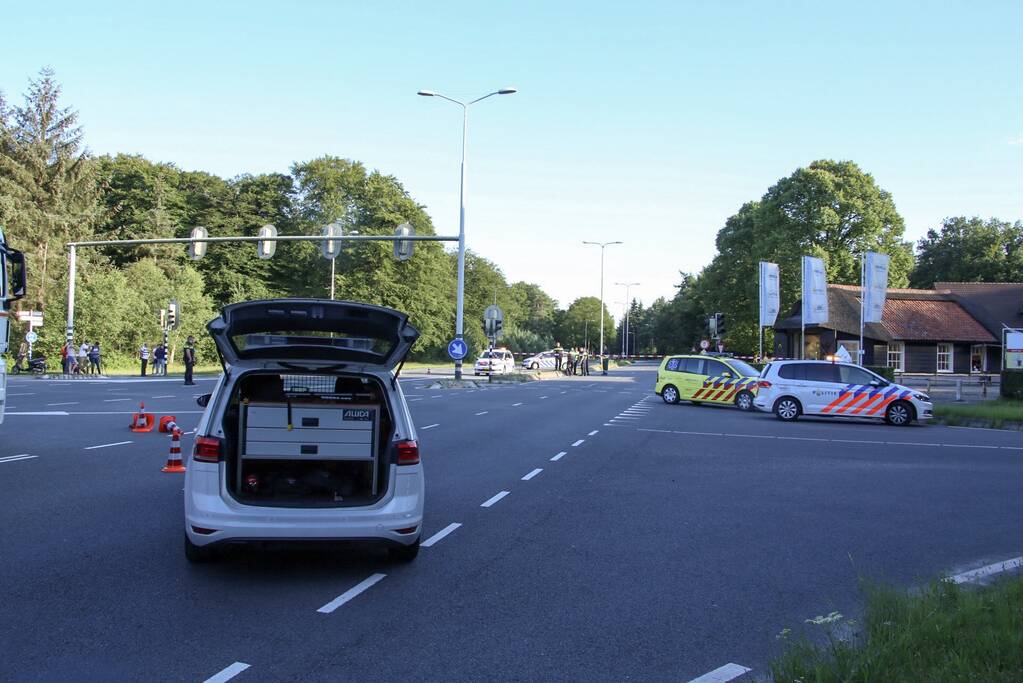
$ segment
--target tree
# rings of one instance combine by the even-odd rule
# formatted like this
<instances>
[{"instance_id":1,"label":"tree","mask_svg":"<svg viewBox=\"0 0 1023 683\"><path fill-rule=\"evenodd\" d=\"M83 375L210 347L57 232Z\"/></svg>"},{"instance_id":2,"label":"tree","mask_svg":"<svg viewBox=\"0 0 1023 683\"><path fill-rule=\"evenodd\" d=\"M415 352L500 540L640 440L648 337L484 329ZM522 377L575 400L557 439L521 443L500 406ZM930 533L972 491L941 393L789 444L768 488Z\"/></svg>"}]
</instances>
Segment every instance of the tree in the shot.
<instances>
[{"instance_id":1,"label":"tree","mask_svg":"<svg viewBox=\"0 0 1023 683\"><path fill-rule=\"evenodd\" d=\"M563 346L579 347L586 345L595 352L599 352L600 317L601 307L600 300L596 297L589 296L579 298L572 302L560 320L556 336ZM616 338L613 318L605 305L603 309L604 321L604 343L609 353L613 352L616 347Z\"/></svg>"},{"instance_id":2,"label":"tree","mask_svg":"<svg viewBox=\"0 0 1023 683\"><path fill-rule=\"evenodd\" d=\"M937 282L1023 282L1023 222L1010 223L993 218L986 221L979 218L953 217L944 219L940 231L932 229L918 243L917 263L909 279L913 287L930 288Z\"/></svg>"},{"instance_id":3,"label":"tree","mask_svg":"<svg viewBox=\"0 0 1023 683\"><path fill-rule=\"evenodd\" d=\"M890 194L877 186L873 178L851 162L820 160L797 170L771 187L759 201L746 203L728 220L717 236L718 253L699 278L698 297L705 305L704 315L723 312L728 322L727 342L730 350L751 353L757 348L758 261L778 262L781 274L781 310L788 310L801 294L801 255L819 256L825 261L829 283L859 284L860 278L859 255L869 250L890 254L889 287L905 286L913 261L911 246L903 240L904 226Z\"/></svg>"},{"instance_id":4,"label":"tree","mask_svg":"<svg viewBox=\"0 0 1023 683\"><path fill-rule=\"evenodd\" d=\"M97 190L94 167L84 147L81 129L77 125L77 113L69 107L61 107L59 102L61 90L51 69L42 69L37 79L31 81L22 106L10 109L0 102L0 224L4 225L9 239L25 251L31 276L27 303L44 311L65 277L67 260L64 244L89 236L97 210Z\"/></svg>"}]
</instances>

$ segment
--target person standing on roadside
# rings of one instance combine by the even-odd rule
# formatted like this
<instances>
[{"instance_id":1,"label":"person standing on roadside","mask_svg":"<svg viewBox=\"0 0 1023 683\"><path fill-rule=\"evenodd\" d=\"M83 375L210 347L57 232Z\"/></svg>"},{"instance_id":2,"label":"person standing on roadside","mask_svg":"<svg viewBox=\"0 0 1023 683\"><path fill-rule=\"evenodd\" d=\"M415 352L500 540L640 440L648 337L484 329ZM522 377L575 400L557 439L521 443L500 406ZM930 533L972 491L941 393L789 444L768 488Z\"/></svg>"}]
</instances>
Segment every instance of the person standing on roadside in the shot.
<instances>
[{"instance_id":1,"label":"person standing on roadside","mask_svg":"<svg viewBox=\"0 0 1023 683\"><path fill-rule=\"evenodd\" d=\"M21 371L22 362L27 358L28 352L28 345L27 341L23 340L20 345L16 360L15 366Z\"/></svg>"},{"instance_id":2,"label":"person standing on roadside","mask_svg":"<svg viewBox=\"0 0 1023 683\"><path fill-rule=\"evenodd\" d=\"M68 366L69 344L66 340L60 348L61 358L62 374L68 374Z\"/></svg>"},{"instance_id":3,"label":"person standing on roadside","mask_svg":"<svg viewBox=\"0 0 1023 683\"><path fill-rule=\"evenodd\" d=\"M147 373L147 368L150 356L150 351L146 343L144 341L139 351L139 357L141 364L141 375L139 376L145 377Z\"/></svg>"},{"instance_id":4,"label":"person standing on roadside","mask_svg":"<svg viewBox=\"0 0 1023 683\"><path fill-rule=\"evenodd\" d=\"M555 372L561 372L562 368L562 359L564 354L564 350L557 341L554 349L555 367Z\"/></svg>"},{"instance_id":5,"label":"person standing on roadside","mask_svg":"<svg viewBox=\"0 0 1023 683\"><path fill-rule=\"evenodd\" d=\"M86 341L83 340L78 350L78 364L81 374L88 374L89 365L88 362L88 357L89 347Z\"/></svg>"},{"instance_id":6,"label":"person standing on roadside","mask_svg":"<svg viewBox=\"0 0 1023 683\"><path fill-rule=\"evenodd\" d=\"M166 350L163 344L159 343L155 348L153 352L154 366L153 375L166 375Z\"/></svg>"},{"instance_id":7,"label":"person standing on roadside","mask_svg":"<svg viewBox=\"0 0 1023 683\"><path fill-rule=\"evenodd\" d=\"M569 347L567 351L567 361L565 366L565 370L566 374L570 376L574 374L574 370L575 356L573 348Z\"/></svg>"},{"instance_id":8,"label":"person standing on roadside","mask_svg":"<svg viewBox=\"0 0 1023 683\"><path fill-rule=\"evenodd\" d=\"M585 376L589 376L590 372L589 370L590 356L588 349L583 349L582 371L581 375Z\"/></svg>"},{"instance_id":9,"label":"person standing on roadside","mask_svg":"<svg viewBox=\"0 0 1023 683\"><path fill-rule=\"evenodd\" d=\"M196 360L195 338L190 335L187 339L186 345L183 351L183 360L185 367L184 385L193 385L197 384L193 380L193 371Z\"/></svg>"},{"instance_id":10,"label":"person standing on roadside","mask_svg":"<svg viewBox=\"0 0 1023 683\"><path fill-rule=\"evenodd\" d=\"M95 373L97 375L101 375L101 364L100 345L98 341L91 346L88 354L90 366L90 371Z\"/></svg>"}]
</instances>

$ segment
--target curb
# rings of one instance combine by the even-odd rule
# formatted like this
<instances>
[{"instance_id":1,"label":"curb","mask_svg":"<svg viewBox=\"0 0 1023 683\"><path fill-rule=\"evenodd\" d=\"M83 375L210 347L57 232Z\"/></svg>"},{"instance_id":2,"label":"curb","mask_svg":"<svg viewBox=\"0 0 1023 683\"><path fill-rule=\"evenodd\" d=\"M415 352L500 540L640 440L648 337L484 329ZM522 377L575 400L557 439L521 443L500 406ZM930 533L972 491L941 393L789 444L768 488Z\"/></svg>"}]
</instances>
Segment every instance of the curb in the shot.
<instances>
[{"instance_id":1,"label":"curb","mask_svg":"<svg viewBox=\"0 0 1023 683\"><path fill-rule=\"evenodd\" d=\"M945 417L933 417L931 423L940 425L960 427L991 429L996 429L1008 431L1023 431L1023 421L1016 421L1008 420L998 421L986 419L979 419L975 418L961 419Z\"/></svg>"}]
</instances>

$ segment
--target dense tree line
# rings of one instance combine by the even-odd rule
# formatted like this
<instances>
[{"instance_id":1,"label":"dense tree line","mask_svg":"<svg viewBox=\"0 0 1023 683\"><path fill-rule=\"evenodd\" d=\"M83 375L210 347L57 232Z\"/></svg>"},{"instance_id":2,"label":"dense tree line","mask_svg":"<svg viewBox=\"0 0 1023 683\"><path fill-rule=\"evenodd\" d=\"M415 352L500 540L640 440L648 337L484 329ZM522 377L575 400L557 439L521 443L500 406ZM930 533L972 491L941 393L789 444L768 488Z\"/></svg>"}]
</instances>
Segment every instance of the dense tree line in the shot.
<instances>
[{"instance_id":1,"label":"dense tree line","mask_svg":"<svg viewBox=\"0 0 1023 683\"><path fill-rule=\"evenodd\" d=\"M394 176L368 170L357 161L331 156L295 163L287 173L244 175L229 179L131 155L93 157L87 152L74 110L60 104L60 89L51 71L45 69L31 83L21 106L10 107L0 94L0 224L11 243L27 252L30 290L21 307L43 311L47 322L40 332L42 349L52 354L64 339L69 241L189 236L192 227L204 226L211 236L256 235L261 226L272 223L281 234L318 234L323 225L337 221L351 234L392 234L395 226L408 221L422 235L436 234L430 217ZM253 243L210 245L205 258L190 261L180 244L79 250L77 267L76 340L102 341L108 358L127 360L144 341L152 343L160 339L159 313L173 297L182 303L181 325L170 340L176 349L190 333L203 340L203 356L212 361L214 351L202 331L219 307L238 300L286 296L326 297L330 289L330 262L321 256L318 243L280 243L272 259L258 259ZM407 312L423 335L416 351L419 358L440 357L455 328L456 256L436 242L417 242L413 259L397 262L389 242L347 243L336 261L336 297L392 306ZM563 311L539 285L523 282L509 283L497 265L470 251L466 260L465 316L467 336L474 351L487 345L482 328L483 309L496 301L506 312L506 343L516 350L537 350L552 346L558 336L583 344L588 314L597 320L596 303L582 298ZM14 343L25 330L15 331Z\"/></svg>"}]
</instances>

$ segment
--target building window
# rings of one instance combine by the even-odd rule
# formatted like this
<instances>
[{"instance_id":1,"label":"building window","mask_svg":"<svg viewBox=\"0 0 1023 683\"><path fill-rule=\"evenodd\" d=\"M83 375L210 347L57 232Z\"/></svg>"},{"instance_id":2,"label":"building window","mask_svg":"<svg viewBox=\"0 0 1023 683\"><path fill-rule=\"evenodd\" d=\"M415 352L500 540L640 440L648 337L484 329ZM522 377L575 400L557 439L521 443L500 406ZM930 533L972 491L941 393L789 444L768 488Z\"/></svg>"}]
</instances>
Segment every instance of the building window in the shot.
<instances>
[{"instance_id":1,"label":"building window","mask_svg":"<svg viewBox=\"0 0 1023 683\"><path fill-rule=\"evenodd\" d=\"M887 349L886 366L892 368L899 372L904 372L904 362L905 348L903 342L893 342L888 345Z\"/></svg>"},{"instance_id":2,"label":"building window","mask_svg":"<svg viewBox=\"0 0 1023 683\"><path fill-rule=\"evenodd\" d=\"M973 345L971 348L971 358L970 362L971 368L971 372L978 373L986 371L986 347L983 345Z\"/></svg>"},{"instance_id":3,"label":"building window","mask_svg":"<svg viewBox=\"0 0 1023 683\"><path fill-rule=\"evenodd\" d=\"M937 372L942 373L949 373L953 372L953 345L950 343L939 343L937 346Z\"/></svg>"}]
</instances>

